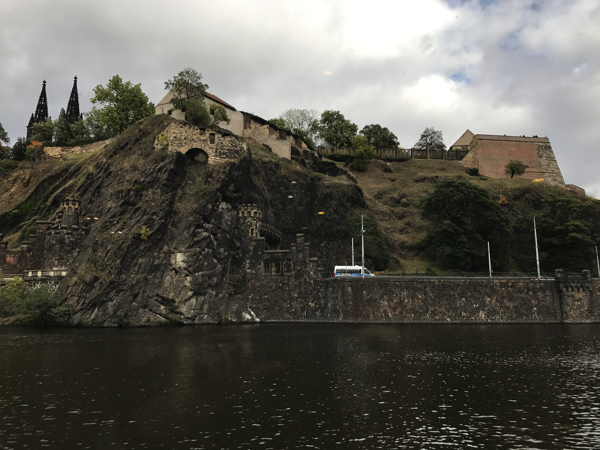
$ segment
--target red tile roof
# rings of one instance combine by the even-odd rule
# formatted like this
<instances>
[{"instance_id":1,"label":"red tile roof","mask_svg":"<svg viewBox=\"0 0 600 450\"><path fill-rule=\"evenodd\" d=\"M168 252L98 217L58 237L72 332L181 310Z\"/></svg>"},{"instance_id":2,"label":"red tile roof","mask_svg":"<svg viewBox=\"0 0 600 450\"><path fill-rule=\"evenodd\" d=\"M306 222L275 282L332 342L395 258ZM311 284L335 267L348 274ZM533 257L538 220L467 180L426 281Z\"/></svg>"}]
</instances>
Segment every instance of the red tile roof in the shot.
<instances>
[{"instance_id":1,"label":"red tile roof","mask_svg":"<svg viewBox=\"0 0 600 450\"><path fill-rule=\"evenodd\" d=\"M216 102L221 104L226 107L232 110L236 111L236 108L224 101L218 97L214 95L207 92L204 92L204 96Z\"/></svg>"}]
</instances>

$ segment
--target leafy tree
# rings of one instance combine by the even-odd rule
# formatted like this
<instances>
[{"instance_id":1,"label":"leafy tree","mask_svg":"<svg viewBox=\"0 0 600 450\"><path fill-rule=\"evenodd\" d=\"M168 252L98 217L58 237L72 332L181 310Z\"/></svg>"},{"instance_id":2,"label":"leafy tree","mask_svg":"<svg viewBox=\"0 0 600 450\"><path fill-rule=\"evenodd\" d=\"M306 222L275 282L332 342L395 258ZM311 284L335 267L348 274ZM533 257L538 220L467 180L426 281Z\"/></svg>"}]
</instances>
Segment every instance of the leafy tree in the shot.
<instances>
[{"instance_id":1,"label":"leafy tree","mask_svg":"<svg viewBox=\"0 0 600 450\"><path fill-rule=\"evenodd\" d=\"M179 72L172 80L165 81L165 89L170 90L173 94L171 102L175 108L184 112L186 116L186 120L195 125L204 128L218 126L223 123L229 124L230 120L223 105L215 104L208 106L205 101L205 93L209 86L202 82L202 74L191 68L187 68Z\"/></svg>"},{"instance_id":2,"label":"leafy tree","mask_svg":"<svg viewBox=\"0 0 600 450\"><path fill-rule=\"evenodd\" d=\"M509 178L513 178L516 174L518 176L523 175L527 166L523 163L519 161L513 160L506 164L505 169L505 173L511 177Z\"/></svg>"},{"instance_id":3,"label":"leafy tree","mask_svg":"<svg viewBox=\"0 0 600 450\"><path fill-rule=\"evenodd\" d=\"M210 114L210 112L203 100L192 99L186 102L186 104L184 108L186 120L195 125L202 128L207 128L211 125L213 120Z\"/></svg>"},{"instance_id":4,"label":"leafy tree","mask_svg":"<svg viewBox=\"0 0 600 450\"><path fill-rule=\"evenodd\" d=\"M419 150L427 150L431 151L436 150L445 150L445 145L443 139L442 132L431 128L426 128L422 133L419 140L413 147L414 149Z\"/></svg>"},{"instance_id":5,"label":"leafy tree","mask_svg":"<svg viewBox=\"0 0 600 450\"><path fill-rule=\"evenodd\" d=\"M4 298L9 304L17 304L24 299L27 294L27 284L24 280L17 276L16 276L7 283L5 287L0 287L0 297Z\"/></svg>"},{"instance_id":6,"label":"leafy tree","mask_svg":"<svg viewBox=\"0 0 600 450\"><path fill-rule=\"evenodd\" d=\"M212 122L210 126L218 126L222 123L230 124L230 120L227 114L226 110L224 106L219 104L211 104L209 110L212 117Z\"/></svg>"},{"instance_id":7,"label":"leafy tree","mask_svg":"<svg viewBox=\"0 0 600 450\"><path fill-rule=\"evenodd\" d=\"M292 108L283 112L278 118L286 125L281 128L290 130L293 133L303 138L310 145L313 147L318 134L319 112L315 109L300 109Z\"/></svg>"},{"instance_id":8,"label":"leafy tree","mask_svg":"<svg viewBox=\"0 0 600 450\"><path fill-rule=\"evenodd\" d=\"M10 144L10 139L7 133L1 123L0 124L0 147L2 147L1 144L2 142L7 145Z\"/></svg>"},{"instance_id":9,"label":"leafy tree","mask_svg":"<svg viewBox=\"0 0 600 450\"><path fill-rule=\"evenodd\" d=\"M57 146L66 146L67 142L71 140L71 130L70 125L66 117L66 114L64 108L59 112L59 118L55 121L54 126L54 144Z\"/></svg>"},{"instance_id":10,"label":"leafy tree","mask_svg":"<svg viewBox=\"0 0 600 450\"><path fill-rule=\"evenodd\" d=\"M19 137L11 149L11 159L18 161L23 161L26 157L27 146L29 145L29 141L23 137Z\"/></svg>"},{"instance_id":11,"label":"leafy tree","mask_svg":"<svg viewBox=\"0 0 600 450\"><path fill-rule=\"evenodd\" d=\"M26 151L26 159L30 161L35 161L36 159L36 155L41 155L41 152L44 146L42 142L36 141L30 141L30 145L27 146Z\"/></svg>"},{"instance_id":12,"label":"leafy tree","mask_svg":"<svg viewBox=\"0 0 600 450\"><path fill-rule=\"evenodd\" d=\"M90 141L95 142L107 139L111 136L110 131L106 125L102 123L101 117L102 111L94 106L90 111L84 113L84 122L85 132L89 137Z\"/></svg>"},{"instance_id":13,"label":"leafy tree","mask_svg":"<svg viewBox=\"0 0 600 450\"><path fill-rule=\"evenodd\" d=\"M115 75L110 79L105 87L99 85L94 88L95 95L90 101L94 104L98 103L104 106L100 111L100 122L107 127L111 136L119 134L135 122L145 117L154 115L155 111L154 106L143 92L140 84L133 85L130 81L124 82L119 75Z\"/></svg>"},{"instance_id":14,"label":"leafy tree","mask_svg":"<svg viewBox=\"0 0 600 450\"><path fill-rule=\"evenodd\" d=\"M48 117L45 121L33 124L33 127L31 139L33 141L38 141L42 142L46 146L52 146L56 127L55 121L49 118Z\"/></svg>"},{"instance_id":15,"label":"leafy tree","mask_svg":"<svg viewBox=\"0 0 600 450\"><path fill-rule=\"evenodd\" d=\"M399 142L396 136L389 129L376 124L366 125L359 133L367 139L368 144L376 149L387 148L396 148L399 146Z\"/></svg>"},{"instance_id":16,"label":"leafy tree","mask_svg":"<svg viewBox=\"0 0 600 450\"><path fill-rule=\"evenodd\" d=\"M508 250L511 238L511 223L505 209L497 202L492 199L488 191L465 181L443 179L437 183L432 193L421 204L422 217L431 221L433 230L423 243L428 250L439 259L442 264L448 268L466 270L484 270L487 266L487 242L489 241L493 257L492 261L496 267L506 267L509 260Z\"/></svg>"},{"instance_id":17,"label":"leafy tree","mask_svg":"<svg viewBox=\"0 0 600 450\"><path fill-rule=\"evenodd\" d=\"M368 144L366 137L362 136L356 136L352 141L352 146L353 150L352 155L352 163L350 164L351 168L358 171L365 171L369 162L373 157L375 153L373 147Z\"/></svg>"},{"instance_id":18,"label":"leafy tree","mask_svg":"<svg viewBox=\"0 0 600 450\"><path fill-rule=\"evenodd\" d=\"M596 268L595 245L600 245L600 201L590 197L578 197L563 188L540 185L534 185L513 190L507 196L514 221L514 240L511 249L512 260L521 271L535 270L535 254L533 234L533 214L536 218L541 270L548 272L560 268L566 271L578 272L584 269Z\"/></svg>"},{"instance_id":19,"label":"leafy tree","mask_svg":"<svg viewBox=\"0 0 600 450\"><path fill-rule=\"evenodd\" d=\"M181 71L171 80L165 81L165 89L172 91L173 95L171 102L176 109L186 112L187 108L189 102L195 100L204 102L204 93L208 90L209 86L206 84L202 83L202 75L194 69L188 67Z\"/></svg>"},{"instance_id":20,"label":"leafy tree","mask_svg":"<svg viewBox=\"0 0 600 450\"><path fill-rule=\"evenodd\" d=\"M291 129L285 121L285 120L279 117L279 118L270 119L268 122L277 129L284 130L291 133Z\"/></svg>"},{"instance_id":21,"label":"leafy tree","mask_svg":"<svg viewBox=\"0 0 600 450\"><path fill-rule=\"evenodd\" d=\"M317 127L319 135L319 137L331 145L335 148L342 146L349 146L356 135L358 130L358 126L346 119L341 112L332 110L327 110L322 113Z\"/></svg>"}]
</instances>

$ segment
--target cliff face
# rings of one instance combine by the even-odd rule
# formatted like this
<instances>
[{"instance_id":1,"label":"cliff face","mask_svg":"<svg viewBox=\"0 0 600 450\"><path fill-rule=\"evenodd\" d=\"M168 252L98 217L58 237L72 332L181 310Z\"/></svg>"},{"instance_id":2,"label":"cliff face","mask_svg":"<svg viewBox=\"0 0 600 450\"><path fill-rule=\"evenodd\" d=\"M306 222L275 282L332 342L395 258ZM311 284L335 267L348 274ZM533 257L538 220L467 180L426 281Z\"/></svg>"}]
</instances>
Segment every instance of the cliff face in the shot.
<instances>
[{"instance_id":1,"label":"cliff face","mask_svg":"<svg viewBox=\"0 0 600 450\"><path fill-rule=\"evenodd\" d=\"M165 145L160 147L161 135L174 121L166 116L155 116L136 124L90 161L77 179L59 194L80 199L80 218L90 218L90 231L57 291L72 309L75 323L94 325L184 323L213 323L223 321L251 321L256 318L248 307L246 290L262 269L261 254L291 248L300 232L310 244L307 256L300 264L295 263L289 274L291 278L318 277L319 266L331 270L343 252L348 253L345 219L353 208L365 206L361 190L345 176L331 178L316 176L298 163L269 157L267 150L255 151L253 156L243 142L235 149L239 157L233 162L199 162L197 149L186 155ZM262 212L261 223L265 230L272 230L276 239L266 240L250 236L246 218L239 215L243 205L253 205Z\"/></svg>"}]
</instances>

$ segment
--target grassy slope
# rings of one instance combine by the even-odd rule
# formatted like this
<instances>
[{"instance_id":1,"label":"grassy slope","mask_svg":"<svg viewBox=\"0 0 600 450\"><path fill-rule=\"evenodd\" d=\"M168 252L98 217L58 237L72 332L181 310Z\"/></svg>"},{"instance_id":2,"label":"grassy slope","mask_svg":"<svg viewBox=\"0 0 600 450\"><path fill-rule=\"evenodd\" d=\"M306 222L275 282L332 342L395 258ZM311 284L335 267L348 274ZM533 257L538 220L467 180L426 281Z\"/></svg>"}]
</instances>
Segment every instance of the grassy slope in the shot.
<instances>
[{"instance_id":1,"label":"grassy slope","mask_svg":"<svg viewBox=\"0 0 600 450\"><path fill-rule=\"evenodd\" d=\"M425 160L413 160L387 163L380 160L373 160L365 172L352 172L363 191L370 210L366 212L376 220L388 243L391 256L396 258L406 272L424 271L428 267L436 269L435 262L426 259L424 255L416 254L407 247L425 238L430 225L420 218L419 202L433 190L435 177L442 177L467 180L476 185L487 189L496 198L512 189L532 185L531 180L516 179L493 179L485 177L472 177L465 172L465 168L455 161ZM388 268L389 272L399 268L392 263ZM392 170L391 174L383 171L386 167Z\"/></svg>"}]
</instances>

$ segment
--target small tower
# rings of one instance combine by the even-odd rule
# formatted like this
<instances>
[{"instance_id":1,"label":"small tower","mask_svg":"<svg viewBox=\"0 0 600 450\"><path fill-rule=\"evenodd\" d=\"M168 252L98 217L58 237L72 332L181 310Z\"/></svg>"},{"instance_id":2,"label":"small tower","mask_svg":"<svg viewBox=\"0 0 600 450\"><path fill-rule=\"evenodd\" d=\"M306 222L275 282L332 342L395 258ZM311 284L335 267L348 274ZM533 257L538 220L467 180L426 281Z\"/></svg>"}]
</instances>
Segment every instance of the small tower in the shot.
<instances>
[{"instance_id":1,"label":"small tower","mask_svg":"<svg viewBox=\"0 0 600 450\"><path fill-rule=\"evenodd\" d=\"M77 76L75 76L73 85L66 111L66 118L69 123L73 123L78 121L82 116L80 113L78 94L77 83Z\"/></svg>"},{"instance_id":2,"label":"small tower","mask_svg":"<svg viewBox=\"0 0 600 450\"><path fill-rule=\"evenodd\" d=\"M34 124L44 122L48 117L48 108L46 92L46 82L44 79L42 90L39 97L38 102L35 113L31 117L28 125L27 126L27 139L31 139Z\"/></svg>"},{"instance_id":3,"label":"small tower","mask_svg":"<svg viewBox=\"0 0 600 450\"><path fill-rule=\"evenodd\" d=\"M247 230L248 237L261 237L260 231L262 227L262 211L257 205L251 204L246 205L242 205L238 212L239 217L245 222L245 226Z\"/></svg>"},{"instance_id":4,"label":"small tower","mask_svg":"<svg viewBox=\"0 0 600 450\"><path fill-rule=\"evenodd\" d=\"M61 227L65 227L69 229L74 226L79 226L79 213L80 201L76 199L72 198L66 198L62 203L62 220Z\"/></svg>"}]
</instances>

